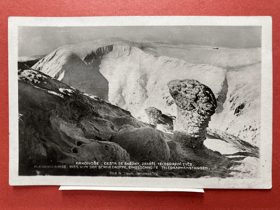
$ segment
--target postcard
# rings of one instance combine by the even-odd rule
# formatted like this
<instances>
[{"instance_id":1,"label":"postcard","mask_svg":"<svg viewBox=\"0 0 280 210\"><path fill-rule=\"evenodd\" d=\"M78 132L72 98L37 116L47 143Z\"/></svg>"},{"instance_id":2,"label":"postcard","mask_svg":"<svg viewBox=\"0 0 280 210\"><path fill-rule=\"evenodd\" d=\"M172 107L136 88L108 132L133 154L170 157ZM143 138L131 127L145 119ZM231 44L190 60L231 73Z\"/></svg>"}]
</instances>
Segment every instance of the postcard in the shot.
<instances>
[{"instance_id":1,"label":"postcard","mask_svg":"<svg viewBox=\"0 0 280 210\"><path fill-rule=\"evenodd\" d=\"M168 17L126 17L9 17L9 69L10 185L49 185L109 187L121 189L125 187L147 189L152 188L159 189L222 188L267 189L272 187L271 173L272 157L272 17L192 17L188 16Z\"/></svg>"}]
</instances>

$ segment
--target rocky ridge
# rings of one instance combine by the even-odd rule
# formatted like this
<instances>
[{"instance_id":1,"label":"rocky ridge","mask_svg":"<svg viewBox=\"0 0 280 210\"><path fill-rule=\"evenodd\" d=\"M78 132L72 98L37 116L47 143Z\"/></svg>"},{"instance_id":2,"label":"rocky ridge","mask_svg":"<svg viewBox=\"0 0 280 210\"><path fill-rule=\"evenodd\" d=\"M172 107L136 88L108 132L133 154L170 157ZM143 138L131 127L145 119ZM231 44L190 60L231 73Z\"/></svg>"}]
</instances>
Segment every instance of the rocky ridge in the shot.
<instances>
[{"instance_id":1,"label":"rocky ridge","mask_svg":"<svg viewBox=\"0 0 280 210\"><path fill-rule=\"evenodd\" d=\"M180 141L185 146L194 148L203 146L203 142L206 138L206 128L207 128L212 115L214 114L217 107L217 103L214 95L210 88L206 86L195 80L174 80L169 82L168 85L171 96L173 97L177 106L177 114L176 123L174 129L174 135L176 135L176 141Z\"/></svg>"}]
</instances>

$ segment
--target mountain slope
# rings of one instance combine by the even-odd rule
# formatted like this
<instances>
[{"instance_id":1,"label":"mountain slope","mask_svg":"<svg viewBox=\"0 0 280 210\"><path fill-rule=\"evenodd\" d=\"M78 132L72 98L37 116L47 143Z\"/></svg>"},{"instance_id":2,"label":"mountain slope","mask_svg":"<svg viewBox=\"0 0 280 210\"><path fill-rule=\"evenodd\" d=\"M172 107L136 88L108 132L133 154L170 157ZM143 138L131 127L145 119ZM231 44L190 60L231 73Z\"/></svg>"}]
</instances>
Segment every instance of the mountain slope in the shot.
<instances>
[{"instance_id":1,"label":"mountain slope","mask_svg":"<svg viewBox=\"0 0 280 210\"><path fill-rule=\"evenodd\" d=\"M261 63L255 64L243 67L231 69L227 74L228 86L229 86L228 90L227 99L224 105L224 111L221 113L214 116L212 122L210 126L217 129L223 130L249 142L255 145L258 145L260 137L261 117Z\"/></svg>"},{"instance_id":2,"label":"mountain slope","mask_svg":"<svg viewBox=\"0 0 280 210\"><path fill-rule=\"evenodd\" d=\"M168 91L166 84L173 79L195 79L211 88L217 99L218 107L209 126L226 131L256 145L258 144L260 128L260 93L261 73L261 52L259 48L253 49L235 49L201 46L196 46L168 43L138 43L117 39L107 39L75 44L73 45L62 46L42 59L32 67L84 92L98 96L105 100L131 112L134 117L148 123L145 108L154 107L171 116L176 116L176 107Z\"/></svg>"},{"instance_id":3,"label":"mountain slope","mask_svg":"<svg viewBox=\"0 0 280 210\"><path fill-rule=\"evenodd\" d=\"M134 161L138 163L154 161L159 161L192 163L194 167L206 167L208 170L192 169L169 169L159 168L156 175L151 174L147 176L188 177L196 178L204 176L209 177L254 177L258 174L255 168L245 171L250 164L249 158L258 163L258 149L242 140L235 142L231 136L219 131L208 131L208 140L217 139L215 144L217 148L226 143L228 149L232 147L239 152L243 152L237 157L228 157L205 146L200 148L182 147L176 140L176 135L165 133L153 128L149 125L135 119L130 113L95 96L85 94L72 87L35 70L20 70L19 76L19 175L72 175L95 176L105 175L110 176L112 172L120 173L124 176L128 174L135 176L140 176L151 169L124 168L106 169L104 163L113 163L117 162L130 163ZM90 163L90 165L80 167L79 163ZM97 164L100 168L94 168Z\"/></svg>"},{"instance_id":4,"label":"mountain slope","mask_svg":"<svg viewBox=\"0 0 280 210\"><path fill-rule=\"evenodd\" d=\"M39 70L70 85L88 93L96 95L106 100L107 98L105 93L107 88L108 96L108 100L112 103L131 111L134 116L142 118L144 113L143 108L153 105L165 112L175 115L174 106L169 107L172 103L172 99L168 100L167 82L173 79L187 78L196 79L209 86L213 91L218 99L219 104L221 107L225 99L226 89L225 70L209 65L195 65L175 58L171 58L163 56L158 57L142 51L138 45L118 40L98 41L84 44L65 46L58 49L47 56L34 65L32 68ZM101 84L96 81L108 80L109 87L106 87L107 84ZM95 91L100 88L104 88L104 94ZM80 74L85 76L85 78L80 78ZM91 71L92 75L85 73ZM98 73L103 74L103 78ZM74 62L72 57L75 57Z\"/></svg>"}]
</instances>

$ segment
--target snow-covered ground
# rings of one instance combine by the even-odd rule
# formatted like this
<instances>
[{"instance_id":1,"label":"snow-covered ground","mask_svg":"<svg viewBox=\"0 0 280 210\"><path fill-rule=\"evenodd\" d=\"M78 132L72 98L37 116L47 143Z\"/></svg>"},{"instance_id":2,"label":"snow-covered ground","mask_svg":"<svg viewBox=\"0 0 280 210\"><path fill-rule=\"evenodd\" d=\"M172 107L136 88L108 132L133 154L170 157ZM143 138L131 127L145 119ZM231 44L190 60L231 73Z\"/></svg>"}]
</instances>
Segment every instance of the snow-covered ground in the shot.
<instances>
[{"instance_id":1,"label":"snow-covered ground","mask_svg":"<svg viewBox=\"0 0 280 210\"><path fill-rule=\"evenodd\" d=\"M218 106L216 113L212 118L210 127L225 131L249 142L257 145L259 140L260 124L261 52L260 48L244 49L235 49L205 46L199 46L168 43L133 43L118 39L110 39L108 40L100 40L61 47L48 55L32 67L45 73L63 82L89 94L95 95L131 112L133 116L143 121L147 121L144 109L148 107L156 107L166 114L176 116L176 108L166 85L170 81L176 79L195 79L210 87L217 98Z\"/></svg>"}]
</instances>

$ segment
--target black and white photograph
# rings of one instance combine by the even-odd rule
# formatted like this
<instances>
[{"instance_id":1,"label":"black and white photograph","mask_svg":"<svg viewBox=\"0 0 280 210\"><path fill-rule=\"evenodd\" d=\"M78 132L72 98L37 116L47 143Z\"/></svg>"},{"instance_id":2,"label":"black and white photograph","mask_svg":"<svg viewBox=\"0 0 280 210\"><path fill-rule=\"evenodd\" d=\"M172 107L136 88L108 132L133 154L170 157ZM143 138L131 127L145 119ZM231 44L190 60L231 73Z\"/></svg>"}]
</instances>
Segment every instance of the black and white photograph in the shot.
<instances>
[{"instance_id":1,"label":"black and white photograph","mask_svg":"<svg viewBox=\"0 0 280 210\"><path fill-rule=\"evenodd\" d=\"M272 91L271 20L265 17L125 17L73 18L39 18L18 18L14 17L9 20L10 156L10 185L79 185L122 186L161 187L222 188L271 188L272 122Z\"/></svg>"}]
</instances>

